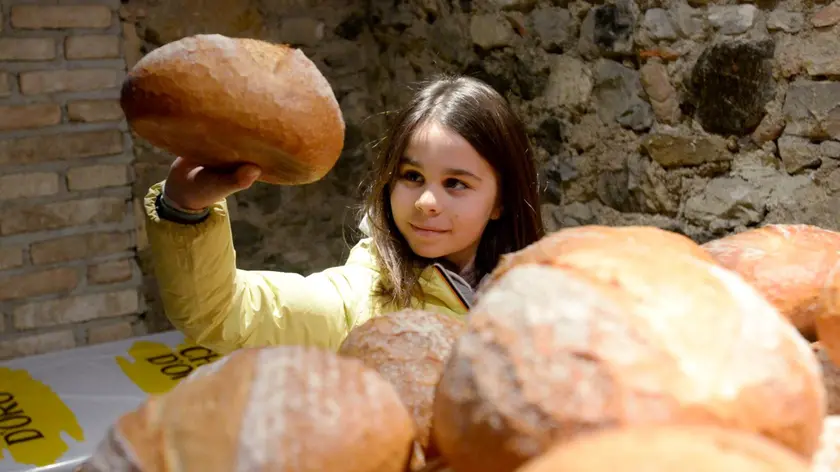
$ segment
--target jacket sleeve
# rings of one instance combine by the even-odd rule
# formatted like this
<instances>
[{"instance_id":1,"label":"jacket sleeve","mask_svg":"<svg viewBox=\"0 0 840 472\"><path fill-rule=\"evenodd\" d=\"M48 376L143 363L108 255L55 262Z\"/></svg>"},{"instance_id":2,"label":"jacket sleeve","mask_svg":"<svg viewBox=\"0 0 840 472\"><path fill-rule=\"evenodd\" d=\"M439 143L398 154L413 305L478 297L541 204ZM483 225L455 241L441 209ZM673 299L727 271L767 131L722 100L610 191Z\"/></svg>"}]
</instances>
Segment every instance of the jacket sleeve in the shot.
<instances>
[{"instance_id":1,"label":"jacket sleeve","mask_svg":"<svg viewBox=\"0 0 840 472\"><path fill-rule=\"evenodd\" d=\"M351 328L365 321L365 310L358 309L369 295L373 269L358 264L334 267L305 277L299 274L267 271L248 271L237 269L226 202L222 201L212 206L209 217L197 225L184 225L161 219L155 211L155 200L162 190L163 182L153 185L144 200L146 227L158 287L166 315L175 327L195 342L225 353L238 348L282 344L308 344L336 350Z\"/></svg>"}]
</instances>

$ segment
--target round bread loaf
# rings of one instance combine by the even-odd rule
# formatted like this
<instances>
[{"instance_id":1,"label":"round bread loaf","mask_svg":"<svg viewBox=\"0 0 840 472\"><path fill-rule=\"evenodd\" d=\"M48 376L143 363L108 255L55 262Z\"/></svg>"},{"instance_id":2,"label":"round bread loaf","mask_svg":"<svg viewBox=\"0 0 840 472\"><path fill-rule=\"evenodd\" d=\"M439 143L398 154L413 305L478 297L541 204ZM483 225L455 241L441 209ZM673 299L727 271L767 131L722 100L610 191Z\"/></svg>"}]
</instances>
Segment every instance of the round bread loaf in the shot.
<instances>
[{"instance_id":1,"label":"round bread loaf","mask_svg":"<svg viewBox=\"0 0 840 472\"><path fill-rule=\"evenodd\" d=\"M761 436L742 431L710 426L688 425L662 425L660 426L614 428L583 435L572 441L558 445L518 470L519 472L683 472L810 472L809 463L785 448Z\"/></svg>"},{"instance_id":2,"label":"round bread loaf","mask_svg":"<svg viewBox=\"0 0 840 472\"><path fill-rule=\"evenodd\" d=\"M518 252L518 265L507 264L470 312L466 329L456 342L437 389L433 415L433 438L447 462L458 472L499 472L512 470L541 453L554 441L569 439L582 432L607 426L678 422L717 424L747 431L759 432L807 458L816 450L822 424L825 396L818 363L809 345L769 302L735 273L686 252L663 250L662 240L655 237L629 245L585 245L573 250L552 252L553 240L566 238L563 229Z\"/></svg>"},{"instance_id":3,"label":"round bread loaf","mask_svg":"<svg viewBox=\"0 0 840 472\"><path fill-rule=\"evenodd\" d=\"M836 472L840 471L840 416L835 415L825 416L823 431L820 442L820 448L813 458L812 465L812 472Z\"/></svg>"},{"instance_id":4,"label":"round bread loaf","mask_svg":"<svg viewBox=\"0 0 840 472\"><path fill-rule=\"evenodd\" d=\"M711 262L715 261L702 247L686 236L651 226L642 226L636 225L617 227L598 225L584 225L564 229L553 234L536 245L531 246L525 250L508 254L502 257L498 265L482 286L482 288L488 287L509 269L523 263L552 264L554 260L567 252L589 248L616 247L627 247L639 245L645 247L658 246L660 251L676 252L680 254L687 254Z\"/></svg>"},{"instance_id":5,"label":"round bread loaf","mask_svg":"<svg viewBox=\"0 0 840 472\"><path fill-rule=\"evenodd\" d=\"M82 472L111 472L116 470L228 472L232 471L299 472L405 472L415 436L412 420L392 386L378 374L356 359L343 358L330 351L298 346L281 346L268 348L238 350L215 363L200 367L165 395L151 397L138 409L121 417L82 468Z\"/></svg>"},{"instance_id":6,"label":"round bread loaf","mask_svg":"<svg viewBox=\"0 0 840 472\"><path fill-rule=\"evenodd\" d=\"M704 243L702 247L712 255L721 265L738 273L764 296L811 342L817 339L815 321L826 307L822 299L827 283L840 283L840 279L834 280L833 274L837 269L840 258L840 233L805 224L773 224L744 231ZM840 326L836 330L840 335Z\"/></svg>"},{"instance_id":7,"label":"round bread loaf","mask_svg":"<svg viewBox=\"0 0 840 472\"><path fill-rule=\"evenodd\" d=\"M406 309L370 319L365 323L351 331L340 347L339 354L359 359L372 369L376 371L392 384L413 417L418 429L418 441L423 449L426 461L435 458L439 454L430 442L431 416L435 389L453 344L464 328L464 323L452 317L434 312L412 309Z\"/></svg>"},{"instance_id":8,"label":"round bread loaf","mask_svg":"<svg viewBox=\"0 0 840 472\"><path fill-rule=\"evenodd\" d=\"M326 175L337 162L343 147L345 127L341 111L329 83L310 59L302 52L286 45L245 38L231 38L216 34L192 36L168 43L148 53L130 70L122 86L121 105L131 127L140 136L159 148L209 167L232 168L245 163L257 164L262 170L261 181L276 184L303 184L315 181Z\"/></svg>"}]
</instances>

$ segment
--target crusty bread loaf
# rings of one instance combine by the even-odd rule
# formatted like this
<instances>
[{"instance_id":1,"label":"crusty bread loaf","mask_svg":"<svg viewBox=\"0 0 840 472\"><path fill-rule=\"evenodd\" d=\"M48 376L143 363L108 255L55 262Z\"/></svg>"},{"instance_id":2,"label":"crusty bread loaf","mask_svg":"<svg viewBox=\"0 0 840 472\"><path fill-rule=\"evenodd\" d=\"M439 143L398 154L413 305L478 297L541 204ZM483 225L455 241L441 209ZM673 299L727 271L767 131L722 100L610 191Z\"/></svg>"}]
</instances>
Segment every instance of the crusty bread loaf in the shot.
<instances>
[{"instance_id":1,"label":"crusty bread loaf","mask_svg":"<svg viewBox=\"0 0 840 472\"><path fill-rule=\"evenodd\" d=\"M799 224L773 224L744 231L704 243L703 247L722 265L738 273L779 309L782 314L791 321L805 338L812 341L817 339L815 320L826 307L822 299L826 284L840 282L833 277L840 262L840 233L811 225Z\"/></svg>"},{"instance_id":2,"label":"crusty bread loaf","mask_svg":"<svg viewBox=\"0 0 840 472\"><path fill-rule=\"evenodd\" d=\"M735 273L687 252L662 249L662 241L650 237L650 243L587 245L554 253L552 240L565 238L563 229L518 252L516 265L506 264L503 274L488 287L471 311L466 330L456 342L437 389L433 417L433 436L445 459L457 472L508 472L541 453L555 441L569 439L582 432L607 426L651 423L688 422L725 425L735 429L759 432L807 458L815 451L822 424L825 395L816 358L809 345L770 303Z\"/></svg>"},{"instance_id":3,"label":"crusty bread loaf","mask_svg":"<svg viewBox=\"0 0 840 472\"><path fill-rule=\"evenodd\" d=\"M840 369L830 358L819 342L813 342L811 346L817 358L820 363L823 381L826 391L826 415L840 415Z\"/></svg>"},{"instance_id":4,"label":"crusty bread loaf","mask_svg":"<svg viewBox=\"0 0 840 472\"><path fill-rule=\"evenodd\" d=\"M430 442L432 407L435 389L453 344L465 326L462 321L439 313L413 309L407 309L374 318L352 330L339 349L339 354L360 359L370 368L375 370L393 385L416 422L418 429L418 440L423 449L425 459L429 460L438 456L436 449Z\"/></svg>"},{"instance_id":5,"label":"crusty bread loaf","mask_svg":"<svg viewBox=\"0 0 840 472\"><path fill-rule=\"evenodd\" d=\"M154 145L173 153L211 167L229 168L244 163L258 164L263 172L260 180L276 184L304 184L320 179L335 165L343 147L345 126L340 108L329 83L312 61L302 52L286 45L245 38L231 38L216 34L190 36L161 46L143 57L129 72L123 84L121 95L122 108L133 130Z\"/></svg>"},{"instance_id":6,"label":"crusty bread loaf","mask_svg":"<svg viewBox=\"0 0 840 472\"><path fill-rule=\"evenodd\" d=\"M751 472L811 472L808 462L782 446L756 434L713 426L685 425L662 425L614 428L583 435L572 441L560 444L518 470L518 472Z\"/></svg>"},{"instance_id":7,"label":"crusty bread loaf","mask_svg":"<svg viewBox=\"0 0 840 472\"><path fill-rule=\"evenodd\" d=\"M201 367L165 395L151 397L138 409L121 417L94 455L81 469L85 472L112 472L118 470L204 472L258 471L267 472L403 472L407 466L414 437L414 424L393 387L378 374L356 359L345 358L325 350L295 346L282 347L239 350L214 363Z\"/></svg>"},{"instance_id":8,"label":"crusty bread loaf","mask_svg":"<svg viewBox=\"0 0 840 472\"><path fill-rule=\"evenodd\" d=\"M818 451L815 455L812 462L812 472L836 472L840 471L840 416L835 415L825 416L823 430L820 441L820 447Z\"/></svg>"},{"instance_id":9,"label":"crusty bread loaf","mask_svg":"<svg viewBox=\"0 0 840 472\"><path fill-rule=\"evenodd\" d=\"M674 251L681 254L689 254L695 257L712 262L714 260L702 247L686 236L655 227L638 225L615 227L600 225L584 225L564 229L543 240L537 245L532 245L525 250L504 255L495 269L481 288L488 287L509 269L524 263L552 264L554 260L567 252L588 248L617 247L627 247L640 245L644 247L657 246L661 252Z\"/></svg>"}]
</instances>

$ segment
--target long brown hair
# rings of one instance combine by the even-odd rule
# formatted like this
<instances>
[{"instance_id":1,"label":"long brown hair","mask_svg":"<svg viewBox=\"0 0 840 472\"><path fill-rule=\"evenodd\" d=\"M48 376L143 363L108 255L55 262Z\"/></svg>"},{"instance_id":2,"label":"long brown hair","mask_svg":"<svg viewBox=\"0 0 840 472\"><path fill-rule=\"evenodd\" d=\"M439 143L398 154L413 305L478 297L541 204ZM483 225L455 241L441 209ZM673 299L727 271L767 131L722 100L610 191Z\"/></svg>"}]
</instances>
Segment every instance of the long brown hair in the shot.
<instances>
[{"instance_id":1,"label":"long brown hair","mask_svg":"<svg viewBox=\"0 0 840 472\"><path fill-rule=\"evenodd\" d=\"M367 216L379 268L383 276L377 292L402 308L408 306L413 293L422 298L418 282L422 268L433 262L414 253L394 222L390 204L391 188L396 179L400 160L415 131L429 122L436 122L461 135L491 166L499 177L499 192L502 211L500 218L489 222L481 238L475 259L476 281L494 269L501 255L518 250L536 241L544 235L539 204L538 179L531 146L523 124L504 97L487 84L472 77L460 76L441 76L426 83L398 114L375 160L363 210Z\"/></svg>"}]
</instances>

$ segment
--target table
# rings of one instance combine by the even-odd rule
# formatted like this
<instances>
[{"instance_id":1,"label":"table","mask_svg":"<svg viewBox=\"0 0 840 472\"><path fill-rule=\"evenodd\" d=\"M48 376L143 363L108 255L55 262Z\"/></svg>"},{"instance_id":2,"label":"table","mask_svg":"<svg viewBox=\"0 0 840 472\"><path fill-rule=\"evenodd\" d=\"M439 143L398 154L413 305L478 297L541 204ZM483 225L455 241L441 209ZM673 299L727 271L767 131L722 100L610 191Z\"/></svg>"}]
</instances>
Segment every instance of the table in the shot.
<instances>
[{"instance_id":1,"label":"table","mask_svg":"<svg viewBox=\"0 0 840 472\"><path fill-rule=\"evenodd\" d=\"M122 414L134 410L152 394L164 394L197 368L222 357L210 349L187 342L180 332L170 331L151 335L0 362L0 472L70 472L90 455L111 426Z\"/></svg>"}]
</instances>

